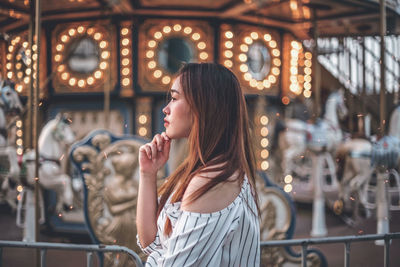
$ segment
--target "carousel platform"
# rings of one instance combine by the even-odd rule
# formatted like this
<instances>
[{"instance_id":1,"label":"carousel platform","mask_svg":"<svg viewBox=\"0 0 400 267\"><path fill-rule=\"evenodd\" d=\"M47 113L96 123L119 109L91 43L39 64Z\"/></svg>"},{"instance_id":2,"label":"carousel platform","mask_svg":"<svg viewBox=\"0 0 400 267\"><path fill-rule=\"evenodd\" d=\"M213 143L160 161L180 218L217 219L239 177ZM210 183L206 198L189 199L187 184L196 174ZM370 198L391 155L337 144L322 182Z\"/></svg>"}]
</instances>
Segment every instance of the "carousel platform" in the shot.
<instances>
[{"instance_id":1,"label":"carousel platform","mask_svg":"<svg viewBox=\"0 0 400 267\"><path fill-rule=\"evenodd\" d=\"M372 234L376 233L376 220L373 216L370 218L357 221L354 226L347 226L342 219L327 209L326 218L328 236L336 236L355 235ZM355 267L374 267L383 266L383 247L377 246L372 242L361 242L351 244L350 266ZM63 251L51 250L47 252L47 266L72 267L85 265L87 255L83 252ZM15 225L15 216L8 207L4 205L0 205L0 240L22 240L22 230ZM31 266L34 261L34 250L30 249L5 248L3 251L3 266L17 267L22 266ZM310 238L310 234L312 222L312 206L308 204L297 204L296 228L294 238ZM325 255L329 266L343 266L344 258L344 249L342 244L330 244L317 246ZM84 244L90 244L90 240L89 236L74 236L70 235L56 236L41 232L39 241L50 242ZM393 240L390 247L390 266L398 266L400 259L400 240ZM390 225L390 232L400 232L400 212L391 212ZM97 266L96 259L93 266Z\"/></svg>"}]
</instances>

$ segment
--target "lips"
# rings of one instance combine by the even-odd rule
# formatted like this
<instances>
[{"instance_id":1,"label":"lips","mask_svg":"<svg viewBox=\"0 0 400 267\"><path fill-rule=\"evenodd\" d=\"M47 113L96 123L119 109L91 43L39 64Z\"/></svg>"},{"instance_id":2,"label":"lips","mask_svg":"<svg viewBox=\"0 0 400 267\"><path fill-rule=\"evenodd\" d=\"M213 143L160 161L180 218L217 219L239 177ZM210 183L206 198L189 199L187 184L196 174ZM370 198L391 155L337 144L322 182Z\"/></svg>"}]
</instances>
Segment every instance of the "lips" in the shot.
<instances>
[{"instance_id":1,"label":"lips","mask_svg":"<svg viewBox=\"0 0 400 267\"><path fill-rule=\"evenodd\" d=\"M164 120L164 125L166 128L169 124L169 121L165 119Z\"/></svg>"}]
</instances>

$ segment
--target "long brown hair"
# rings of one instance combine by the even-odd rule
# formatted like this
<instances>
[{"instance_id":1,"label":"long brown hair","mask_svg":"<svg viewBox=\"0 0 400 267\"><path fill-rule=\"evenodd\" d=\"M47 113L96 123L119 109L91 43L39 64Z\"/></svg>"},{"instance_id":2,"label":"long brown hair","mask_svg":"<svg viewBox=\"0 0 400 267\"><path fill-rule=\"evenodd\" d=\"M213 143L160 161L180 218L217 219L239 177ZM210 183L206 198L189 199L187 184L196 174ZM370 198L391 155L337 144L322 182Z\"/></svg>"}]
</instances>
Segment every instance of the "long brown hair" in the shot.
<instances>
[{"instance_id":1,"label":"long brown hair","mask_svg":"<svg viewBox=\"0 0 400 267\"><path fill-rule=\"evenodd\" d=\"M158 216L172 193L171 203L181 201L187 187L194 176L206 172L219 172L217 176L209 181L190 196L189 200L194 201L218 184L226 181L237 171L240 183L242 183L246 174L254 192L254 197L258 208L258 199L255 188L255 172L254 155L250 139L248 117L244 95L237 79L231 71L221 65L214 63L189 63L182 67L177 76L180 80L182 89L193 114L193 124L188 138L189 150L188 156L184 161L160 188L158 192L161 197L158 208ZM164 232L167 235L171 234L171 222L167 219Z\"/></svg>"}]
</instances>

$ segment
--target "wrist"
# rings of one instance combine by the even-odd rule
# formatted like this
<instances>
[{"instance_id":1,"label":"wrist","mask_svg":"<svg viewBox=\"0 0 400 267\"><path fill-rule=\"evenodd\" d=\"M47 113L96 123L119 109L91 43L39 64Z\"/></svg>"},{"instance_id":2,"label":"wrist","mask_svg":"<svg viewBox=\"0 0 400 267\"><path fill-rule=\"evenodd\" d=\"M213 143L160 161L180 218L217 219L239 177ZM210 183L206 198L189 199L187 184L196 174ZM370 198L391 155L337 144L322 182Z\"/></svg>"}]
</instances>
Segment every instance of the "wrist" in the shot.
<instances>
[{"instance_id":1,"label":"wrist","mask_svg":"<svg viewBox=\"0 0 400 267\"><path fill-rule=\"evenodd\" d=\"M153 180L155 181L157 178L157 170L156 172L152 171L153 172L149 172L141 171L141 169L139 174L140 176L140 180L152 181Z\"/></svg>"}]
</instances>

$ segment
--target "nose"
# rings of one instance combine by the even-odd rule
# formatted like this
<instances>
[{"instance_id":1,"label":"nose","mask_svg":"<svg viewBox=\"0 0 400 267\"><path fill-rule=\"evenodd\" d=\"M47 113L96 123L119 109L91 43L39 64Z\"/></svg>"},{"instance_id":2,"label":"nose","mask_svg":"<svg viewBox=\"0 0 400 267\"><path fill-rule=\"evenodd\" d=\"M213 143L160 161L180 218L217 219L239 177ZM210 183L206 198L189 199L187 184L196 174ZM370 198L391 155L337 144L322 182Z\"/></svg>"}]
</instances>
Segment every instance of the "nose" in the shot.
<instances>
[{"instance_id":1,"label":"nose","mask_svg":"<svg viewBox=\"0 0 400 267\"><path fill-rule=\"evenodd\" d=\"M170 113L169 104L166 104L168 105L164 107L162 111L165 115L171 114Z\"/></svg>"}]
</instances>

